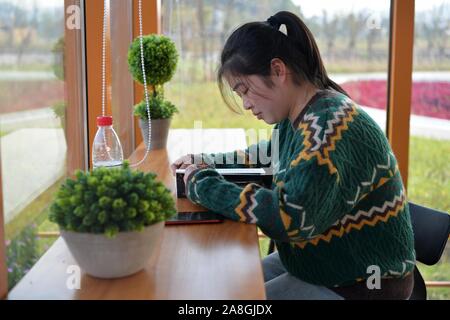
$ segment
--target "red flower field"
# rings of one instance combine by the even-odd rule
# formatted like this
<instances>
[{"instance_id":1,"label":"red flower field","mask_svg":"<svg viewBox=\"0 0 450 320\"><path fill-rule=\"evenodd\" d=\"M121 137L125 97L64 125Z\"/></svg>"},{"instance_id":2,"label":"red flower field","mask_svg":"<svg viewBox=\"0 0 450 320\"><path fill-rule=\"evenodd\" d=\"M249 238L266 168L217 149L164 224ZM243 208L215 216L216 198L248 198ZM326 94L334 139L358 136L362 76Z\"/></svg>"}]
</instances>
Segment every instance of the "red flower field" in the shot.
<instances>
[{"instance_id":1,"label":"red flower field","mask_svg":"<svg viewBox=\"0 0 450 320\"><path fill-rule=\"evenodd\" d=\"M450 82L438 81L419 81L413 83L412 102L412 114L438 118L450 120ZM387 85L385 80L364 80L347 82L341 85L347 91L354 101L361 105L381 109L386 109L387 101Z\"/></svg>"}]
</instances>

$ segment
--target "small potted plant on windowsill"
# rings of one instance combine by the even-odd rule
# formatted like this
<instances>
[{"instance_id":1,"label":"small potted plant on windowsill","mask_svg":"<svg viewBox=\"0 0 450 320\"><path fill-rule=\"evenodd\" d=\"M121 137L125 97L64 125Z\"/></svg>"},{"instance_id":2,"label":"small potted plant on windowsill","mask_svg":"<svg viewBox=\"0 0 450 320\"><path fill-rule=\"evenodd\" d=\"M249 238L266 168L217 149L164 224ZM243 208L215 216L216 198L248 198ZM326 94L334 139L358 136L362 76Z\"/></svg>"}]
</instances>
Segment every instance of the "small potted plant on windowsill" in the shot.
<instances>
[{"instance_id":1,"label":"small potted plant on windowsill","mask_svg":"<svg viewBox=\"0 0 450 320\"><path fill-rule=\"evenodd\" d=\"M142 38L144 57L145 76L149 97L149 104L151 124L151 138L150 149L157 149L165 148L167 140L171 119L174 113L178 112L177 108L169 101L165 100L163 84L170 81L175 71L178 59L178 54L175 45L172 40L163 35L151 34ZM128 66L134 80L144 85L144 79L142 70L140 41L138 36L132 43L128 52ZM140 121L141 132L145 143L148 147L148 117L146 107L145 94L143 100L134 107L134 114L139 117Z\"/></svg>"},{"instance_id":2,"label":"small potted plant on windowsill","mask_svg":"<svg viewBox=\"0 0 450 320\"><path fill-rule=\"evenodd\" d=\"M158 149L165 148L167 144L168 133L172 117L174 113L178 112L177 108L169 101L165 100L159 93L158 95L149 97L149 104L151 124L151 149ZM134 115L138 117L142 135L146 146L148 145L148 118L146 105L145 101L142 101L134 107Z\"/></svg>"},{"instance_id":3,"label":"small potted plant on windowsill","mask_svg":"<svg viewBox=\"0 0 450 320\"><path fill-rule=\"evenodd\" d=\"M127 276L137 272L144 268L146 263L156 248L163 230L164 222L176 212L174 201L169 190L160 182L155 180L156 174L130 170L127 160L121 168L113 169L99 168L89 172L77 171L74 179L69 178L62 184L50 208L50 221L57 223L61 229L61 234L73 256L83 271L90 275L101 278L114 278Z\"/></svg>"}]
</instances>

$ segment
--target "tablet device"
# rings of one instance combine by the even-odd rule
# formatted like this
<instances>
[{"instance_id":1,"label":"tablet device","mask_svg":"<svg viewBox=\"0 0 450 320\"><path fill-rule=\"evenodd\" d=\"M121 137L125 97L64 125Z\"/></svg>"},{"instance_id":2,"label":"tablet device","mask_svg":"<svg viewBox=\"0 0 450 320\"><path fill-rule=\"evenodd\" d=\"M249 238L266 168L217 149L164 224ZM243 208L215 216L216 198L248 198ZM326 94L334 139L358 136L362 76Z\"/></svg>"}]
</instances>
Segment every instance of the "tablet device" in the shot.
<instances>
[{"instance_id":1,"label":"tablet device","mask_svg":"<svg viewBox=\"0 0 450 320\"><path fill-rule=\"evenodd\" d=\"M167 225L194 224L214 223L218 223L223 222L224 218L222 215L208 211L204 211L202 212L179 212L168 220L165 221L166 226Z\"/></svg>"},{"instance_id":2,"label":"tablet device","mask_svg":"<svg viewBox=\"0 0 450 320\"><path fill-rule=\"evenodd\" d=\"M217 168L216 171L224 177L228 181L234 183L240 187L244 187L250 183L255 183L267 188L271 188L272 180L273 176L268 168ZM182 198L186 197L184 179L185 169L176 169L176 181L177 197Z\"/></svg>"},{"instance_id":3,"label":"tablet device","mask_svg":"<svg viewBox=\"0 0 450 320\"><path fill-rule=\"evenodd\" d=\"M266 171L262 168L215 168L217 172L221 174L222 175L265 175ZM176 169L176 173L183 174L185 173L185 169Z\"/></svg>"}]
</instances>

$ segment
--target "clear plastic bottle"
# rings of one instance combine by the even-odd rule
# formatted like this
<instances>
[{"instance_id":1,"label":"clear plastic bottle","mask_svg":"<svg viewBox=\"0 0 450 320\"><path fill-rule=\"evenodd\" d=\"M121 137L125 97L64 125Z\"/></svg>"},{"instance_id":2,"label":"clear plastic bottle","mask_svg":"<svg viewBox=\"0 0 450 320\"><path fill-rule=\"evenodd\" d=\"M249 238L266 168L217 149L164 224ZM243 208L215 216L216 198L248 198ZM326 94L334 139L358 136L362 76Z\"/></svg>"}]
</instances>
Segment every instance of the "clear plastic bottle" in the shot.
<instances>
[{"instance_id":1,"label":"clear plastic bottle","mask_svg":"<svg viewBox=\"0 0 450 320\"><path fill-rule=\"evenodd\" d=\"M94 139L92 151L92 158L93 168L103 167L112 168L121 166L123 162L123 152L121 144L117 135L113 128L112 123L112 116L101 116L97 118L97 123L98 129Z\"/></svg>"}]
</instances>

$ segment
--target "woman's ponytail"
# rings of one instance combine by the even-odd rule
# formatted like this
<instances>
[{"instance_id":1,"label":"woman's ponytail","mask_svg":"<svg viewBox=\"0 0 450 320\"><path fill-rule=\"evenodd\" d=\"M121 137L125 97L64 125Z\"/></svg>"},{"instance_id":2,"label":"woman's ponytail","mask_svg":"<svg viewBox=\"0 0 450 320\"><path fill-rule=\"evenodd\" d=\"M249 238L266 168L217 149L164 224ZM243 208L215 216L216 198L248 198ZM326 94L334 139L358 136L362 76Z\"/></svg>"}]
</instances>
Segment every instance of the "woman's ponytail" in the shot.
<instances>
[{"instance_id":1,"label":"woman's ponytail","mask_svg":"<svg viewBox=\"0 0 450 320\"><path fill-rule=\"evenodd\" d=\"M320 88L324 89L331 88L348 96L345 90L329 78L321 57L319 49L313 36L310 30L300 18L294 14L286 11L280 11L266 21L270 24L270 25L278 30L283 23L286 27L288 41L289 39L299 51L303 57L307 59L306 63L302 65L308 66L304 69L304 74L308 80Z\"/></svg>"},{"instance_id":2,"label":"woman's ponytail","mask_svg":"<svg viewBox=\"0 0 450 320\"><path fill-rule=\"evenodd\" d=\"M269 87L272 83L269 78L271 74L271 61L275 58L281 59L291 70L294 83L299 84L303 81L309 81L321 89L331 88L348 96L343 89L329 78L322 61L318 47L311 32L299 17L289 12L281 11L263 22L252 22L244 24L232 33L228 39L222 51L219 70L217 75L219 86L222 96L229 107L235 111L240 108L234 108L232 91L225 85L224 78L226 74L239 75L258 75L264 78ZM286 26L286 35L279 29L282 24Z\"/></svg>"}]
</instances>

